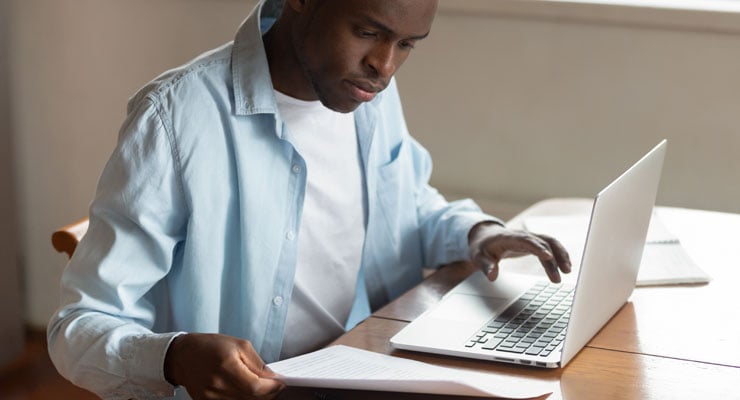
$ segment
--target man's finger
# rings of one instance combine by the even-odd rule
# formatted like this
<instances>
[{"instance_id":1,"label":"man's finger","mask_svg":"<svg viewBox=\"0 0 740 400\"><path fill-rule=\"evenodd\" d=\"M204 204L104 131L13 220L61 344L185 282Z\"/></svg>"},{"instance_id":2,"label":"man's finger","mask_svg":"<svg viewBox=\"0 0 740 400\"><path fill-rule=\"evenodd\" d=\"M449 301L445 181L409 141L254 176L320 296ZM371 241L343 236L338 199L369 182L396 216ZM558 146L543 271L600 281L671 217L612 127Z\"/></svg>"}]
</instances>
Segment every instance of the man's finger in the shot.
<instances>
[{"instance_id":1,"label":"man's finger","mask_svg":"<svg viewBox=\"0 0 740 400\"><path fill-rule=\"evenodd\" d=\"M554 258L553 252L548 242L541 238L536 235L530 235L524 240L520 242L526 246L526 248L519 250L532 254L541 260L553 260Z\"/></svg>"},{"instance_id":2,"label":"man's finger","mask_svg":"<svg viewBox=\"0 0 740 400\"><path fill-rule=\"evenodd\" d=\"M534 235L528 234L518 234L506 237L503 237L488 241L482 246L482 250L486 252L490 257L494 257L499 259L517 257L528 255L533 255L541 259L549 259L553 258L550 248L546 241Z\"/></svg>"},{"instance_id":3,"label":"man's finger","mask_svg":"<svg viewBox=\"0 0 740 400\"><path fill-rule=\"evenodd\" d=\"M253 386L254 392L255 395L262 396L269 398L275 397L278 393L284 389L285 385L281 382L275 379L260 378Z\"/></svg>"},{"instance_id":4,"label":"man's finger","mask_svg":"<svg viewBox=\"0 0 740 400\"><path fill-rule=\"evenodd\" d=\"M561 280L558 268L558 264L549 243L544 239L536 235L531 236L537 244L536 248L541 250L537 252L533 252L538 258L548 277L553 283L559 283Z\"/></svg>"},{"instance_id":5,"label":"man's finger","mask_svg":"<svg viewBox=\"0 0 740 400\"><path fill-rule=\"evenodd\" d=\"M237 387L244 393L248 393L259 397L272 398L286 386L281 382L273 378L276 376L266 365L253 348L249 342L241 342L241 348L240 367L236 369L233 384Z\"/></svg>"},{"instance_id":6,"label":"man's finger","mask_svg":"<svg viewBox=\"0 0 740 400\"><path fill-rule=\"evenodd\" d=\"M259 397L273 397L284 388L284 384L276 379L259 377L261 373L258 368L250 367L247 363L242 363L240 368L236 371L236 375L233 376L232 383L241 393L245 393Z\"/></svg>"},{"instance_id":7,"label":"man's finger","mask_svg":"<svg viewBox=\"0 0 740 400\"><path fill-rule=\"evenodd\" d=\"M558 268L557 262L553 259L548 260L544 260L540 259L542 265L547 275L551 282L556 283L561 283L561 277Z\"/></svg>"},{"instance_id":8,"label":"man's finger","mask_svg":"<svg viewBox=\"0 0 740 400\"><path fill-rule=\"evenodd\" d=\"M494 263L489 264L484 272L489 280L490 281L494 281L497 279L499 271L499 267L497 262L492 262Z\"/></svg>"},{"instance_id":9,"label":"man's finger","mask_svg":"<svg viewBox=\"0 0 740 400\"><path fill-rule=\"evenodd\" d=\"M500 259L497 255L489 253L488 248L483 246L480 252L475 255L474 259L481 270L486 276L490 280L488 281L493 281L497 279L499 271L499 259Z\"/></svg>"},{"instance_id":10,"label":"man's finger","mask_svg":"<svg viewBox=\"0 0 740 400\"><path fill-rule=\"evenodd\" d=\"M559 268L562 272L566 273L570 273L572 269L572 265L570 259L568 251L565 248L559 241L553 238L543 235L542 237L547 241L551 248L556 261Z\"/></svg>"},{"instance_id":11,"label":"man's finger","mask_svg":"<svg viewBox=\"0 0 740 400\"><path fill-rule=\"evenodd\" d=\"M286 386L283 382L278 379L278 375L271 370L266 364L263 364L263 368L258 374L261 378L262 381L267 381L268 384L270 381L278 383L277 385L273 385L272 389L267 388L268 390L267 394L277 396L278 393L283 390Z\"/></svg>"},{"instance_id":12,"label":"man's finger","mask_svg":"<svg viewBox=\"0 0 740 400\"><path fill-rule=\"evenodd\" d=\"M476 254L473 258L474 265L478 267L487 277L490 281L494 281L498 275L498 263L494 258L487 255L485 251L481 251Z\"/></svg>"}]
</instances>

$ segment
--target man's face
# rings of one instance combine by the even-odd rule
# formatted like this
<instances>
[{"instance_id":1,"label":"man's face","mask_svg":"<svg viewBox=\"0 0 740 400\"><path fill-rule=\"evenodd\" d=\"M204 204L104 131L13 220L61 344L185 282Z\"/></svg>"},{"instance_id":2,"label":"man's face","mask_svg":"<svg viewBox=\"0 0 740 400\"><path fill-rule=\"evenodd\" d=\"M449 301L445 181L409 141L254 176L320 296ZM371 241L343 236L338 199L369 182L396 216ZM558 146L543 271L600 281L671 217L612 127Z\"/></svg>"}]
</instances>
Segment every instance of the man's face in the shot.
<instances>
[{"instance_id":1,"label":"man's face","mask_svg":"<svg viewBox=\"0 0 740 400\"><path fill-rule=\"evenodd\" d=\"M304 17L304 23L294 30L295 50L305 76L321 102L328 108L341 112L351 112L364 102L372 100L376 94L388 85L393 75L404 62L416 43L429 33L437 6L437 0L318 0Z\"/></svg>"}]
</instances>

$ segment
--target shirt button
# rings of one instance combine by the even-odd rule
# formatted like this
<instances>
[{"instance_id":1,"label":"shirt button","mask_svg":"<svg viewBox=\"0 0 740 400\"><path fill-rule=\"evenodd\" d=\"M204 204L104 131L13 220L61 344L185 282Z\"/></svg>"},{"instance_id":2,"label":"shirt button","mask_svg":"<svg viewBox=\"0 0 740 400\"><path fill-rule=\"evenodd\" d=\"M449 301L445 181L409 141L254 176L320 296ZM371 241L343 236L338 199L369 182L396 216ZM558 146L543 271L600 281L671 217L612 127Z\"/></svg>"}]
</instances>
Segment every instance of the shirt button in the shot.
<instances>
[{"instance_id":1,"label":"shirt button","mask_svg":"<svg viewBox=\"0 0 740 400\"><path fill-rule=\"evenodd\" d=\"M283 301L283 299L281 296L277 296L273 298L273 304L278 307L282 305Z\"/></svg>"},{"instance_id":2,"label":"shirt button","mask_svg":"<svg viewBox=\"0 0 740 400\"><path fill-rule=\"evenodd\" d=\"M297 174L301 172L301 166L297 164L294 164L292 167L292 171Z\"/></svg>"},{"instance_id":3,"label":"shirt button","mask_svg":"<svg viewBox=\"0 0 740 400\"><path fill-rule=\"evenodd\" d=\"M286 239L291 241L295 238L295 234L293 230L289 230L286 234Z\"/></svg>"}]
</instances>

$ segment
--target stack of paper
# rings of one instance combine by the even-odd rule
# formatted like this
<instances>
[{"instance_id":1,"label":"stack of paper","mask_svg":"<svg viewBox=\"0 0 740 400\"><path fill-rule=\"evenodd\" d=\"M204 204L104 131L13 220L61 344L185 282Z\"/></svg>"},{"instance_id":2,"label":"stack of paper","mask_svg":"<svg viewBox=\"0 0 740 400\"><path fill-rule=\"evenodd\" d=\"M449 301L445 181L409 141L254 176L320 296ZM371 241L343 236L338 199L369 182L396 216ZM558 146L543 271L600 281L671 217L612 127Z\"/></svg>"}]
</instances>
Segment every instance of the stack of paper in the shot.
<instances>
[{"instance_id":1,"label":"stack of paper","mask_svg":"<svg viewBox=\"0 0 740 400\"><path fill-rule=\"evenodd\" d=\"M518 379L476 372L469 372L447 368L344 346L338 345L293 358L276 362L268 365L286 385L292 386L416 393L440 394L465 396L502 397L517 399L537 397L554 392L551 385L531 383L523 384Z\"/></svg>"},{"instance_id":2,"label":"stack of paper","mask_svg":"<svg viewBox=\"0 0 740 400\"><path fill-rule=\"evenodd\" d=\"M667 229L658 216L654 214L651 220L636 285L641 286L709 282L709 277L691 258L685 251L678 238ZM588 227L588 215L563 215L561 216L544 216L527 218L524 222L526 229L532 232L545 234L555 237L565 245L569 252L574 266L579 266Z\"/></svg>"}]
</instances>

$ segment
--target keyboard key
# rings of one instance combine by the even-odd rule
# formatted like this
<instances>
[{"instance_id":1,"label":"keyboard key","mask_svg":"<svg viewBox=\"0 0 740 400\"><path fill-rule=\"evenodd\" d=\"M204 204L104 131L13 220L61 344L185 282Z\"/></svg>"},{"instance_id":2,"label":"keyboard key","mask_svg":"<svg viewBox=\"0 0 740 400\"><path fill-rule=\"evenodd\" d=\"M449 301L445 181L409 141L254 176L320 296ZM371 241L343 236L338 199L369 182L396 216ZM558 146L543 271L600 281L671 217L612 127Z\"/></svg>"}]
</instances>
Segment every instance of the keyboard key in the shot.
<instances>
[{"instance_id":1,"label":"keyboard key","mask_svg":"<svg viewBox=\"0 0 740 400\"><path fill-rule=\"evenodd\" d=\"M516 301L505 310L500 316L501 318L510 319L516 316L520 312L524 309L528 302L520 299Z\"/></svg>"},{"instance_id":2,"label":"keyboard key","mask_svg":"<svg viewBox=\"0 0 740 400\"><path fill-rule=\"evenodd\" d=\"M482 346L482 349L487 350L492 350L496 348L501 342L501 340L499 339L490 339L487 343Z\"/></svg>"},{"instance_id":3,"label":"keyboard key","mask_svg":"<svg viewBox=\"0 0 740 400\"><path fill-rule=\"evenodd\" d=\"M494 320L493 322L489 323L487 327L491 329L497 329L501 328L506 325L506 321L504 321Z\"/></svg>"},{"instance_id":4,"label":"keyboard key","mask_svg":"<svg viewBox=\"0 0 740 400\"><path fill-rule=\"evenodd\" d=\"M527 350L526 350L525 354L530 355L538 355L542 352L543 348L531 347Z\"/></svg>"},{"instance_id":5,"label":"keyboard key","mask_svg":"<svg viewBox=\"0 0 740 400\"><path fill-rule=\"evenodd\" d=\"M524 353L525 350L524 349L512 348L506 348L498 347L496 350L509 353L515 353L520 354Z\"/></svg>"}]
</instances>

